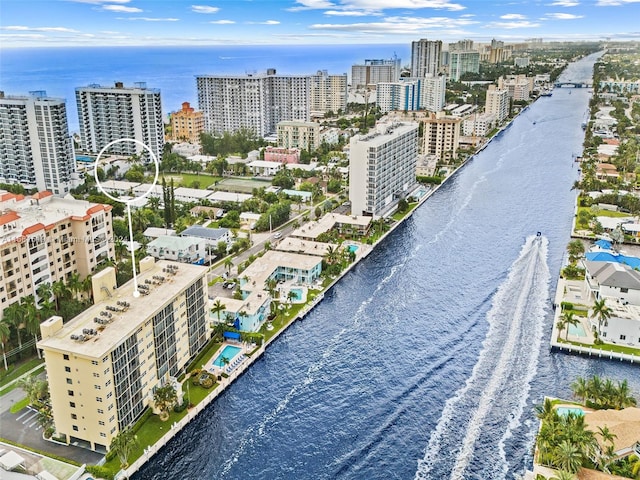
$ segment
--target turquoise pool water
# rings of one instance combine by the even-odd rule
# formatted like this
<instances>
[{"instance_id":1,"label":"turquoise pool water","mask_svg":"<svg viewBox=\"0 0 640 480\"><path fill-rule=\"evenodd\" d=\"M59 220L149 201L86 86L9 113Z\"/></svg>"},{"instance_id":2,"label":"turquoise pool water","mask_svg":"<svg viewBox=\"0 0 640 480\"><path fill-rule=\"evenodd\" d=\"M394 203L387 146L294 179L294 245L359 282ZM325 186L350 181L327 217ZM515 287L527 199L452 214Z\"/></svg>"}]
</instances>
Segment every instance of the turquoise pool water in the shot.
<instances>
[{"instance_id":1,"label":"turquoise pool water","mask_svg":"<svg viewBox=\"0 0 640 480\"><path fill-rule=\"evenodd\" d=\"M82 162L88 163L96 161L95 160L95 158L85 155L76 155L76 160Z\"/></svg>"},{"instance_id":2,"label":"turquoise pool water","mask_svg":"<svg viewBox=\"0 0 640 480\"><path fill-rule=\"evenodd\" d=\"M348 248L349 252L354 253L358 250L359 247L356 245L349 245Z\"/></svg>"},{"instance_id":3,"label":"turquoise pool water","mask_svg":"<svg viewBox=\"0 0 640 480\"><path fill-rule=\"evenodd\" d=\"M223 367L224 365L222 361L223 357L227 359L230 363L234 357L241 351L241 348L234 346L228 345L224 347L222 352L217 356L213 362L213 365L219 367Z\"/></svg>"},{"instance_id":4,"label":"turquoise pool water","mask_svg":"<svg viewBox=\"0 0 640 480\"><path fill-rule=\"evenodd\" d=\"M294 293L295 296L293 300L296 301L302 301L304 293L302 289L298 288L291 288L290 291Z\"/></svg>"},{"instance_id":5,"label":"turquoise pool water","mask_svg":"<svg viewBox=\"0 0 640 480\"><path fill-rule=\"evenodd\" d=\"M581 324L574 325L569 325L568 330L568 334L578 336L582 337L586 337L587 335L582 324Z\"/></svg>"},{"instance_id":6,"label":"turquoise pool water","mask_svg":"<svg viewBox=\"0 0 640 480\"><path fill-rule=\"evenodd\" d=\"M584 410L578 407L559 407L555 409L558 415L565 417L571 413L577 416L584 416Z\"/></svg>"}]
</instances>

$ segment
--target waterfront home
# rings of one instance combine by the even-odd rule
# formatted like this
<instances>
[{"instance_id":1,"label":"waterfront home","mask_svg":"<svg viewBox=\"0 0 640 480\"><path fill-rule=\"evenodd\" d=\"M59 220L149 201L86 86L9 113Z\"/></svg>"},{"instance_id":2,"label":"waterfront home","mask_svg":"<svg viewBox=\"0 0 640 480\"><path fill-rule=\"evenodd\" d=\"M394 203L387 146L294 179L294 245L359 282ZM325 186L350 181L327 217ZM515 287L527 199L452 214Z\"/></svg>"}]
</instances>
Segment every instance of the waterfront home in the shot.
<instances>
[{"instance_id":1,"label":"waterfront home","mask_svg":"<svg viewBox=\"0 0 640 480\"><path fill-rule=\"evenodd\" d=\"M603 342L638 348L640 348L640 307L633 305L627 305L623 304L618 301L608 301L607 305L611 310L610 317L600 325L601 333L600 338ZM590 318L591 325L594 330L598 329L598 322L597 318Z\"/></svg>"},{"instance_id":2,"label":"waterfront home","mask_svg":"<svg viewBox=\"0 0 640 480\"><path fill-rule=\"evenodd\" d=\"M640 273L629 266L622 263L595 261L584 260L585 270L585 279L593 296L597 299L605 297L623 304L640 305Z\"/></svg>"},{"instance_id":3,"label":"waterfront home","mask_svg":"<svg viewBox=\"0 0 640 480\"><path fill-rule=\"evenodd\" d=\"M176 236L176 231L172 229L165 228L159 227L148 227L143 233L144 237L151 241L161 236Z\"/></svg>"},{"instance_id":4,"label":"waterfront home","mask_svg":"<svg viewBox=\"0 0 640 480\"><path fill-rule=\"evenodd\" d=\"M201 215L210 220L219 219L224 216L224 210L220 208L199 205L190 209L190 213L192 217L198 217Z\"/></svg>"},{"instance_id":5,"label":"waterfront home","mask_svg":"<svg viewBox=\"0 0 640 480\"><path fill-rule=\"evenodd\" d=\"M232 323L235 329L248 332L257 332L267 319L270 311L271 299L268 293L263 288L257 288L252 291L245 290L246 298L240 299L216 297L209 304L210 309L218 300L225 308L219 312L220 323ZM218 322L218 313L210 312L210 322L214 323Z\"/></svg>"},{"instance_id":6,"label":"waterfront home","mask_svg":"<svg viewBox=\"0 0 640 480\"><path fill-rule=\"evenodd\" d=\"M362 237L368 233L372 220L371 216L344 215L340 214L328 213L319 220L306 223L291 233L291 237L297 237L306 240L314 241L320 234L330 231L335 228L340 234L349 235L356 235Z\"/></svg>"},{"instance_id":7,"label":"waterfront home","mask_svg":"<svg viewBox=\"0 0 640 480\"><path fill-rule=\"evenodd\" d=\"M620 410L609 409L605 410L599 410L587 413L584 417L587 429L597 432L599 428L607 427L613 438L613 445L615 457L620 458L633 454L640 455L640 408L634 407L630 407ZM606 446L601 436L596 435L596 438L602 448Z\"/></svg>"}]
</instances>

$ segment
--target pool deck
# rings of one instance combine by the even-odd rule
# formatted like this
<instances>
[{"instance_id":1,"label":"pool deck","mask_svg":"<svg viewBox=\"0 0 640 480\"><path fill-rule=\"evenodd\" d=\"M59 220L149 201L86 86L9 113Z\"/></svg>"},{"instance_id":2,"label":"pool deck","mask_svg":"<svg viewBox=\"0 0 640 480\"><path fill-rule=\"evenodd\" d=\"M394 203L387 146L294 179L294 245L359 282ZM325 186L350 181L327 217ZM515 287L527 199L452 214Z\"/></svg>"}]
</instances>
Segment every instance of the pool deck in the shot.
<instances>
[{"instance_id":1,"label":"pool deck","mask_svg":"<svg viewBox=\"0 0 640 480\"><path fill-rule=\"evenodd\" d=\"M255 349L255 344L247 344L246 342L240 343L224 342L211 358L208 364L202 365L202 369L203 369L215 375L219 375L223 373L229 374L244 362L248 358L245 354ZM240 351L231 358L229 364L223 367L214 366L214 362L227 346L230 346L240 348Z\"/></svg>"},{"instance_id":2,"label":"pool deck","mask_svg":"<svg viewBox=\"0 0 640 480\"><path fill-rule=\"evenodd\" d=\"M613 360L628 361L634 364L640 364L640 351L638 355L604 350L593 343L595 340L589 318L587 317L573 316L578 318L586 334L586 337L568 333L566 329L561 332L556 327L562 313L561 302L593 306L593 301L587 291L583 281L567 280L559 277L555 298L553 303L555 308L550 343L551 350L558 350L565 353L585 355ZM558 340L559 333L562 341L566 340L570 342L577 342L588 345L584 346L563 342Z\"/></svg>"}]
</instances>

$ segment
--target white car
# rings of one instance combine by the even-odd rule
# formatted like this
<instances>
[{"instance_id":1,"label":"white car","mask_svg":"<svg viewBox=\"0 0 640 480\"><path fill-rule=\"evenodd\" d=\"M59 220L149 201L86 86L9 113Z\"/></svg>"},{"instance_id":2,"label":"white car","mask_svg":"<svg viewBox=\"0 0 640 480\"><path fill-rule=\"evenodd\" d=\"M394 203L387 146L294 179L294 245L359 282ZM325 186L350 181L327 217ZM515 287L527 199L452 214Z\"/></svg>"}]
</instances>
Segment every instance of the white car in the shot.
<instances>
[{"instance_id":1,"label":"white car","mask_svg":"<svg viewBox=\"0 0 640 480\"><path fill-rule=\"evenodd\" d=\"M280 232L276 232L274 236L275 239L278 239L282 237L282 233Z\"/></svg>"}]
</instances>

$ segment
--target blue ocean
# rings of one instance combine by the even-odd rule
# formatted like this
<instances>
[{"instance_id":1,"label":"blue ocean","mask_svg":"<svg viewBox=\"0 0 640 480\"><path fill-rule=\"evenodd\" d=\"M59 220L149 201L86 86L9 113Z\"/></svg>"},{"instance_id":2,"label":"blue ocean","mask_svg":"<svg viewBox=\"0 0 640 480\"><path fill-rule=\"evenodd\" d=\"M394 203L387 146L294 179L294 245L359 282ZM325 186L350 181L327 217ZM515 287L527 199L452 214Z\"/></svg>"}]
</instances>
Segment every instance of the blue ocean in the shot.
<instances>
[{"instance_id":1,"label":"blue ocean","mask_svg":"<svg viewBox=\"0 0 640 480\"><path fill-rule=\"evenodd\" d=\"M410 63L410 44L384 45L291 45L172 47L97 47L5 49L0 50L0 89L7 95L24 95L33 90L45 90L49 96L66 98L70 131L78 129L77 111L75 101L75 88L91 84L112 85L118 80L130 86L135 82L145 82L149 88L160 88L164 113L179 110L182 102L187 101L197 108L196 75L209 74L239 74L264 72L268 68L275 68L279 74L313 74L320 70L326 70L331 74L351 73L351 66L370 58L387 59L396 54L405 66Z\"/></svg>"}]
</instances>

